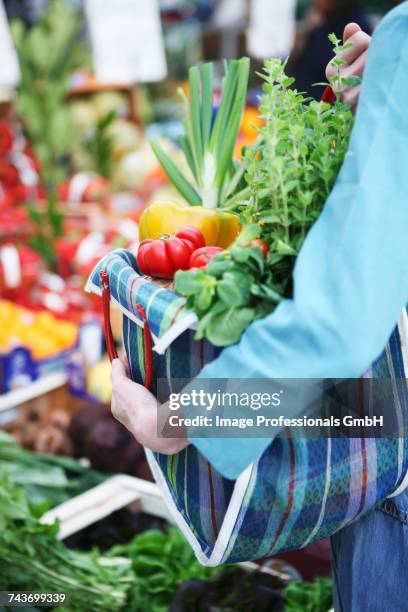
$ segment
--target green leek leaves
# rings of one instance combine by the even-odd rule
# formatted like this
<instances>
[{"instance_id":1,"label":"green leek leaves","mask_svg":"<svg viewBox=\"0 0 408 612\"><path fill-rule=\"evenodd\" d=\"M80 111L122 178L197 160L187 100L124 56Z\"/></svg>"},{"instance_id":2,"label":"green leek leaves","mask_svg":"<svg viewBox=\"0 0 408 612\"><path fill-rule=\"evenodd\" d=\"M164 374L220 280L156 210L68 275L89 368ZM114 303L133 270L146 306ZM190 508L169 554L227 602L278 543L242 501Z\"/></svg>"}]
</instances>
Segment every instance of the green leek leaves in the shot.
<instances>
[{"instance_id":1,"label":"green leek leaves","mask_svg":"<svg viewBox=\"0 0 408 612\"><path fill-rule=\"evenodd\" d=\"M209 63L191 68L189 72L189 99L180 91L185 110L184 129L185 133L180 139L180 144L194 180L194 186L176 166L157 141L151 143L154 153L174 186L190 205L202 205L209 208L216 208L228 204L228 197L234 195L243 173L242 165L234 164L233 154L239 131L246 100L249 70L249 58L229 61L223 84L221 102L215 119L213 122L213 104L214 86L213 65Z\"/></svg>"}]
</instances>

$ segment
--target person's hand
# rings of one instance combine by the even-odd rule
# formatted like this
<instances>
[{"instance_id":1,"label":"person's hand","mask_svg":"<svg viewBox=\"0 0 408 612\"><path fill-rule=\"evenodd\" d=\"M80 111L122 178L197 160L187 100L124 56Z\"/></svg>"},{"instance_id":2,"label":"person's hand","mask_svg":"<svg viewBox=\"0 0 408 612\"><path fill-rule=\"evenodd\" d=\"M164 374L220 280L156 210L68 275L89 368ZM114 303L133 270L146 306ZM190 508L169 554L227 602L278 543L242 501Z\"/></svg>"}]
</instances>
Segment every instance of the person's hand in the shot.
<instances>
[{"instance_id":1,"label":"person's hand","mask_svg":"<svg viewBox=\"0 0 408 612\"><path fill-rule=\"evenodd\" d=\"M112 363L111 379L112 383L112 395L111 410L114 417L125 426L142 445L156 452L167 454L174 454L184 449L189 443L186 438L169 438L159 437L157 429L158 423L158 410L167 411L166 406L159 406L155 396L143 386L132 381L128 376L126 367L120 359L115 359Z\"/></svg>"},{"instance_id":2,"label":"person's hand","mask_svg":"<svg viewBox=\"0 0 408 612\"><path fill-rule=\"evenodd\" d=\"M371 39L369 35L362 31L360 27L354 23L350 23L345 27L343 38L344 43L347 42L352 44L352 47L344 51L341 56L346 63L340 70L342 77L347 78L354 76L362 77L364 72L367 54ZM341 97L343 102L349 104L353 107L357 105L360 93L360 85L346 89L342 92ZM336 73L336 69L330 61L326 69L326 76L330 83Z\"/></svg>"}]
</instances>

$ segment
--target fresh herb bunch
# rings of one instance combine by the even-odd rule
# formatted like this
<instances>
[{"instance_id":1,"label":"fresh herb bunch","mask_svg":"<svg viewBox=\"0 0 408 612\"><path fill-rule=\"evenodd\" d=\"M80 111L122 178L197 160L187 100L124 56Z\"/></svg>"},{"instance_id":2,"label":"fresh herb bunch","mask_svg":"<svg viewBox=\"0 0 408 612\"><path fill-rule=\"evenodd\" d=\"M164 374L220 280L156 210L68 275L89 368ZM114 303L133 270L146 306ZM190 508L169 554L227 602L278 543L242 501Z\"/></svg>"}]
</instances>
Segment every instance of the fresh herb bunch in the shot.
<instances>
[{"instance_id":1,"label":"fresh herb bunch","mask_svg":"<svg viewBox=\"0 0 408 612\"><path fill-rule=\"evenodd\" d=\"M0 472L0 590L22 590L60 593L65 592L69 594L68 609L82 611L119 610L125 607L128 588L133 578L130 569L129 559L103 557L96 551L89 553L78 552L69 549L57 539L58 524L48 525L39 523L40 510L29 503L26 493L4 474Z\"/></svg>"},{"instance_id":2,"label":"fresh herb bunch","mask_svg":"<svg viewBox=\"0 0 408 612\"><path fill-rule=\"evenodd\" d=\"M332 106L326 103L311 100L292 87L294 80L285 74L285 65L279 59L265 61L262 77L264 81L263 92L260 102L260 112L265 124L259 128L260 142L246 151L247 170L246 175L248 197L241 204L243 223L258 223L262 229L261 236L270 246L268 265L273 271L274 284L282 295L290 297L292 289L291 278L295 259L311 226L318 218L337 177L347 149L352 125L352 114L349 107L339 102Z\"/></svg>"},{"instance_id":3,"label":"fresh herb bunch","mask_svg":"<svg viewBox=\"0 0 408 612\"><path fill-rule=\"evenodd\" d=\"M196 337L197 341L205 337L216 346L226 346L236 343L247 326L256 319L261 318L272 312L281 298L273 286L273 282L261 250L258 246L251 246L250 242L260 234L260 228L256 224L245 228L231 247L210 260L205 270L197 269L177 272L175 276L175 290L187 297L187 305L197 314L199 321Z\"/></svg>"},{"instance_id":4,"label":"fresh herb bunch","mask_svg":"<svg viewBox=\"0 0 408 612\"><path fill-rule=\"evenodd\" d=\"M334 57L330 63L336 68L336 74L332 77L332 81L331 85L338 100L345 88L350 88L355 87L361 84L361 77L357 76L344 77L341 73L341 69L347 62L342 58L342 54L348 49L352 48L353 44L349 42L342 44L342 42L333 32L328 37L333 46Z\"/></svg>"},{"instance_id":5,"label":"fresh herb bunch","mask_svg":"<svg viewBox=\"0 0 408 612\"><path fill-rule=\"evenodd\" d=\"M135 612L143 612L147 609L151 612L167 612L177 587L186 580L198 580L207 579L219 573L219 568L210 568L201 566L195 558L192 550L178 529L172 527L165 533L155 530L149 530L135 537L129 544L119 545L111 549L111 554L125 556L131 559L134 576L132 585L127 604L129 609Z\"/></svg>"}]
</instances>

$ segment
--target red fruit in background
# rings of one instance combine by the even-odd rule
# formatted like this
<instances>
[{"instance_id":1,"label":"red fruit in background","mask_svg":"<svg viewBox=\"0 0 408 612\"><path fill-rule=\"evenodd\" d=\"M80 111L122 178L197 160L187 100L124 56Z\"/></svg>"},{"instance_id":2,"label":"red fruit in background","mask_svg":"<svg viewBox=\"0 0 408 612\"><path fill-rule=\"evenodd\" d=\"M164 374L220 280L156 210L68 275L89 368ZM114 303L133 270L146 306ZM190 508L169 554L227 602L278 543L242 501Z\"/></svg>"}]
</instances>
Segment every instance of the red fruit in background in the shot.
<instances>
[{"instance_id":1,"label":"red fruit in background","mask_svg":"<svg viewBox=\"0 0 408 612\"><path fill-rule=\"evenodd\" d=\"M37 191L37 197L40 199L45 199L47 195L46 192L45 188L41 185L37 185L36 189Z\"/></svg>"},{"instance_id":2,"label":"red fruit in background","mask_svg":"<svg viewBox=\"0 0 408 612\"><path fill-rule=\"evenodd\" d=\"M57 257L59 275L63 278L68 278L73 272L73 266L80 240L79 238L75 239L59 238L55 243L55 250Z\"/></svg>"},{"instance_id":3,"label":"red fruit in background","mask_svg":"<svg viewBox=\"0 0 408 612\"><path fill-rule=\"evenodd\" d=\"M29 285L35 283L42 268L42 261L41 257L38 252L31 248L26 246L19 246L18 249L19 253L22 277L22 285Z\"/></svg>"},{"instance_id":4,"label":"red fruit in background","mask_svg":"<svg viewBox=\"0 0 408 612\"><path fill-rule=\"evenodd\" d=\"M109 195L109 183L106 179L101 177L97 177L92 180L85 189L83 195L83 202L91 202L103 200L107 199Z\"/></svg>"},{"instance_id":5,"label":"red fruit in background","mask_svg":"<svg viewBox=\"0 0 408 612\"><path fill-rule=\"evenodd\" d=\"M11 191L13 195L15 202L24 202L28 200L29 198L29 194L30 190L27 186L22 183L19 183L19 184L11 188Z\"/></svg>"},{"instance_id":6,"label":"red fruit in background","mask_svg":"<svg viewBox=\"0 0 408 612\"><path fill-rule=\"evenodd\" d=\"M29 234L30 236L31 227L27 211L20 208L12 207L0 208L0 241L9 240L11 235L13 239L18 238L27 241Z\"/></svg>"},{"instance_id":7,"label":"red fruit in background","mask_svg":"<svg viewBox=\"0 0 408 612\"><path fill-rule=\"evenodd\" d=\"M34 151L27 145L24 152L26 156L30 159L33 169L38 173L40 172L41 168L41 166L38 160L35 155Z\"/></svg>"},{"instance_id":8,"label":"red fruit in background","mask_svg":"<svg viewBox=\"0 0 408 612\"><path fill-rule=\"evenodd\" d=\"M195 228L187 227L184 228L174 236L160 238L156 240L147 239L140 244L137 255L137 261L140 271L144 274L155 277L169 279L173 278L175 272L181 269L183 270L188 269L191 255L196 249L205 245L205 240L203 234Z\"/></svg>"},{"instance_id":9,"label":"red fruit in background","mask_svg":"<svg viewBox=\"0 0 408 612\"><path fill-rule=\"evenodd\" d=\"M194 251L191 256L189 262L189 268L199 268L204 269L207 265L210 260L215 256L224 251L222 247L211 246L200 248Z\"/></svg>"},{"instance_id":10,"label":"red fruit in background","mask_svg":"<svg viewBox=\"0 0 408 612\"><path fill-rule=\"evenodd\" d=\"M0 182L0 211L7 210L11 208L13 206L14 202L14 198L12 194L9 189L5 188Z\"/></svg>"},{"instance_id":11,"label":"red fruit in background","mask_svg":"<svg viewBox=\"0 0 408 612\"><path fill-rule=\"evenodd\" d=\"M20 180L19 172L15 166L6 159L0 159L0 180L6 185L11 186L15 186L19 184Z\"/></svg>"},{"instance_id":12,"label":"red fruit in background","mask_svg":"<svg viewBox=\"0 0 408 612\"><path fill-rule=\"evenodd\" d=\"M68 182L64 182L59 185L57 191L58 199L64 202L68 201L69 197L69 184Z\"/></svg>"},{"instance_id":13,"label":"red fruit in background","mask_svg":"<svg viewBox=\"0 0 408 612\"><path fill-rule=\"evenodd\" d=\"M59 185L58 190L58 197L61 201L72 202L96 202L106 200L109 196L110 192L109 187L109 181L105 178L85 173L78 173L74 175L67 181Z\"/></svg>"},{"instance_id":14,"label":"red fruit in background","mask_svg":"<svg viewBox=\"0 0 408 612\"><path fill-rule=\"evenodd\" d=\"M2 290L3 297L14 299L15 295L15 291L27 290L36 282L42 269L42 261L40 255L30 247L24 245L16 246L7 243L0 246L0 286Z\"/></svg>"},{"instance_id":15,"label":"red fruit in background","mask_svg":"<svg viewBox=\"0 0 408 612\"><path fill-rule=\"evenodd\" d=\"M10 152L13 146L14 138L13 132L7 122L3 121L0 121L0 156L4 156Z\"/></svg>"}]
</instances>

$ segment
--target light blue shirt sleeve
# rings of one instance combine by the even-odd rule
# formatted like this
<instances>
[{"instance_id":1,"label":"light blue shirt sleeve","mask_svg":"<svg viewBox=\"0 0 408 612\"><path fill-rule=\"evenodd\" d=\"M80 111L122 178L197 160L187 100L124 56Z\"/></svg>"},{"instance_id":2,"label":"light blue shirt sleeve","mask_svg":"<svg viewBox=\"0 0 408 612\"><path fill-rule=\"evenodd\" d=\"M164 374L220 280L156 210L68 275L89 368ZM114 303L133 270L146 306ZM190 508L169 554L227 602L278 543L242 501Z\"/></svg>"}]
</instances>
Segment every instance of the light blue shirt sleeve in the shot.
<instances>
[{"instance_id":1,"label":"light blue shirt sleeve","mask_svg":"<svg viewBox=\"0 0 408 612\"><path fill-rule=\"evenodd\" d=\"M239 343L224 350L216 360L204 367L198 378L354 378L359 376L382 351L398 319L400 311L408 303L408 1L404 3L388 15L375 34L370 50L355 124L348 153L334 189L329 197L322 214L310 232L298 257L294 273L294 298L281 303L272 315L252 324L243 335ZM201 438L190 440L212 464L227 477L236 478L246 467L260 456L270 443L270 439L231 439Z\"/></svg>"}]
</instances>

